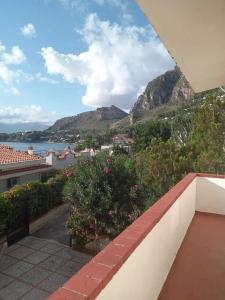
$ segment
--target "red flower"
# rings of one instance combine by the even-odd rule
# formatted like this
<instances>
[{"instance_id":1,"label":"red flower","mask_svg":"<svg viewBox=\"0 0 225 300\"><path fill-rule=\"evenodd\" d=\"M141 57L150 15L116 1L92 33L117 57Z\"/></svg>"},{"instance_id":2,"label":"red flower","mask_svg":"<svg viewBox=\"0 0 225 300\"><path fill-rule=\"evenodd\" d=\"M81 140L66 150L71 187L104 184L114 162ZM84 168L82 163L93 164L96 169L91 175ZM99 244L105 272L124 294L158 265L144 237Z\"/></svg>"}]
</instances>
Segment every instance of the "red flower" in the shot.
<instances>
[{"instance_id":1,"label":"red flower","mask_svg":"<svg viewBox=\"0 0 225 300\"><path fill-rule=\"evenodd\" d=\"M107 159L106 161L109 165L110 163L111 165L112 161L111 159Z\"/></svg>"},{"instance_id":2,"label":"red flower","mask_svg":"<svg viewBox=\"0 0 225 300\"><path fill-rule=\"evenodd\" d=\"M104 167L104 173L108 174L110 171L108 167Z\"/></svg>"},{"instance_id":3,"label":"red flower","mask_svg":"<svg viewBox=\"0 0 225 300\"><path fill-rule=\"evenodd\" d=\"M65 174L67 178L72 177L76 176L74 175L76 174L72 171L66 171Z\"/></svg>"}]
</instances>

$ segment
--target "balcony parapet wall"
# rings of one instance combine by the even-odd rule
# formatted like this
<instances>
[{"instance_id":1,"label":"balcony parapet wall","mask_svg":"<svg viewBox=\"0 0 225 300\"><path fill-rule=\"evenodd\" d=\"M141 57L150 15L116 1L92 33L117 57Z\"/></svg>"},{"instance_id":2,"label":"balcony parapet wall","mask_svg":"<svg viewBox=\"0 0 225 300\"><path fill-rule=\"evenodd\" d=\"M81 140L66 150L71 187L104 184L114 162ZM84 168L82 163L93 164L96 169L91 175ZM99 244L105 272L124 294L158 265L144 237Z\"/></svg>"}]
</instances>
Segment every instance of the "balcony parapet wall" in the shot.
<instances>
[{"instance_id":1,"label":"balcony parapet wall","mask_svg":"<svg viewBox=\"0 0 225 300\"><path fill-rule=\"evenodd\" d=\"M210 183L215 184L219 179L223 181L222 188L216 187L218 192L223 190L223 196L218 196L214 204L216 207L213 212L220 212L221 200L225 193L225 176L210 174L203 174L191 173L186 176L117 237L102 251L97 255L75 275L61 288L51 295L49 299L53 300L60 299L82 300L83 299L116 300L122 300L126 299L133 300L157 299L188 228L191 222L196 210L208 212L202 202L207 193L206 185ZM213 206L210 200L210 194L208 193L207 201L211 206L210 210ZM204 192L201 191L203 186Z\"/></svg>"}]
</instances>

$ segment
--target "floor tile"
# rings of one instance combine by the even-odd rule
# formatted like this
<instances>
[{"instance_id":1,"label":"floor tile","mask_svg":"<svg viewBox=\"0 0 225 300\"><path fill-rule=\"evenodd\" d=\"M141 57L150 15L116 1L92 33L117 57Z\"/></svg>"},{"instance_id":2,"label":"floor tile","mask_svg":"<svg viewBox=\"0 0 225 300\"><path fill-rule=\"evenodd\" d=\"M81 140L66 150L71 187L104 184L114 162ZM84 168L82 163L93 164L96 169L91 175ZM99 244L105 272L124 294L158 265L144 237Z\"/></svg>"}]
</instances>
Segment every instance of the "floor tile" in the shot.
<instances>
[{"instance_id":1,"label":"floor tile","mask_svg":"<svg viewBox=\"0 0 225 300\"><path fill-rule=\"evenodd\" d=\"M53 292L64 284L64 283L70 278L59 274L54 273L38 285L38 287L46 291L51 293Z\"/></svg>"},{"instance_id":2,"label":"floor tile","mask_svg":"<svg viewBox=\"0 0 225 300\"><path fill-rule=\"evenodd\" d=\"M19 299L22 300L47 300L47 299L50 294L42 290L35 288L33 289L26 294L21 298Z\"/></svg>"},{"instance_id":3,"label":"floor tile","mask_svg":"<svg viewBox=\"0 0 225 300\"><path fill-rule=\"evenodd\" d=\"M65 248L64 247L63 245L56 243L52 242L48 242L45 246L40 249L40 251L45 252L50 254L54 254L55 253L61 249Z\"/></svg>"},{"instance_id":4,"label":"floor tile","mask_svg":"<svg viewBox=\"0 0 225 300\"><path fill-rule=\"evenodd\" d=\"M1 257L0 260L0 271L2 271L12 265L18 262L19 261L15 258L11 257L7 255L5 255Z\"/></svg>"},{"instance_id":5,"label":"floor tile","mask_svg":"<svg viewBox=\"0 0 225 300\"><path fill-rule=\"evenodd\" d=\"M28 292L32 287L29 285L20 281L16 280L15 280L6 287L0 290L0 299L9 300L16 300L18 299Z\"/></svg>"},{"instance_id":6,"label":"floor tile","mask_svg":"<svg viewBox=\"0 0 225 300\"><path fill-rule=\"evenodd\" d=\"M32 285L32 286L36 286L37 285L46 278L52 274L53 273L47 270L42 269L38 267L34 267L29 271L20 276L20 278L21 280L26 282Z\"/></svg>"},{"instance_id":7,"label":"floor tile","mask_svg":"<svg viewBox=\"0 0 225 300\"><path fill-rule=\"evenodd\" d=\"M0 273L0 289L1 289L8 285L13 279L10 277L4 274ZM1 296L1 292L0 294Z\"/></svg>"},{"instance_id":8,"label":"floor tile","mask_svg":"<svg viewBox=\"0 0 225 300\"><path fill-rule=\"evenodd\" d=\"M23 246L19 246L19 247L15 249L16 250L10 252L8 255L14 257L18 259L21 259L33 253L34 251L31 249L27 247Z\"/></svg>"},{"instance_id":9,"label":"floor tile","mask_svg":"<svg viewBox=\"0 0 225 300\"><path fill-rule=\"evenodd\" d=\"M35 251L34 253L24 258L23 260L30 263L34 264L38 264L43 261L48 257L49 257L50 254L41 252L39 251Z\"/></svg>"},{"instance_id":10,"label":"floor tile","mask_svg":"<svg viewBox=\"0 0 225 300\"><path fill-rule=\"evenodd\" d=\"M4 270L3 269L3 273L4 273L10 276L15 277L21 276L23 274L31 269L32 269L33 265L32 265L28 263L23 261L20 261L16 263Z\"/></svg>"},{"instance_id":11,"label":"floor tile","mask_svg":"<svg viewBox=\"0 0 225 300\"><path fill-rule=\"evenodd\" d=\"M44 261L39 264L39 267L41 267L48 270L53 271L54 271L60 267L64 265L67 260L56 256L54 256L53 255L49 257Z\"/></svg>"},{"instance_id":12,"label":"floor tile","mask_svg":"<svg viewBox=\"0 0 225 300\"><path fill-rule=\"evenodd\" d=\"M62 266L57 269L56 272L61 274L67 276L71 277L72 276L76 273L82 268L83 264L81 264L75 261L69 261L67 262Z\"/></svg>"},{"instance_id":13,"label":"floor tile","mask_svg":"<svg viewBox=\"0 0 225 300\"><path fill-rule=\"evenodd\" d=\"M27 246L27 247L38 250L44 246L48 243L48 241L33 237L34 236L29 236L19 241L18 243L21 245Z\"/></svg>"}]
</instances>

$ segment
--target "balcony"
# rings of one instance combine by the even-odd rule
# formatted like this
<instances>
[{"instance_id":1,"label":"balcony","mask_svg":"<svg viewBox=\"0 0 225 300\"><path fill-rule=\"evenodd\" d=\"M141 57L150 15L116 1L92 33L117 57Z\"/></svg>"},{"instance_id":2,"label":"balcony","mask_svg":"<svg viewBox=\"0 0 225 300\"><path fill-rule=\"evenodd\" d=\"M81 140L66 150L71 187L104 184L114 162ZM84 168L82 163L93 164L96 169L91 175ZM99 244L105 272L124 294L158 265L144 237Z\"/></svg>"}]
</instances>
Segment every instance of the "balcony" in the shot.
<instances>
[{"instance_id":1,"label":"balcony","mask_svg":"<svg viewBox=\"0 0 225 300\"><path fill-rule=\"evenodd\" d=\"M184 178L115 239L101 252L96 256L75 275L61 288L50 296L50 300L63 299L79 300L86 299L123 300L127 299L131 300L160 299L158 300L180 299L184 300L188 299L221 300L225 298L225 286L224 282L225 266L225 241L224 237L225 227L225 176L206 174L191 173Z\"/></svg>"}]
</instances>

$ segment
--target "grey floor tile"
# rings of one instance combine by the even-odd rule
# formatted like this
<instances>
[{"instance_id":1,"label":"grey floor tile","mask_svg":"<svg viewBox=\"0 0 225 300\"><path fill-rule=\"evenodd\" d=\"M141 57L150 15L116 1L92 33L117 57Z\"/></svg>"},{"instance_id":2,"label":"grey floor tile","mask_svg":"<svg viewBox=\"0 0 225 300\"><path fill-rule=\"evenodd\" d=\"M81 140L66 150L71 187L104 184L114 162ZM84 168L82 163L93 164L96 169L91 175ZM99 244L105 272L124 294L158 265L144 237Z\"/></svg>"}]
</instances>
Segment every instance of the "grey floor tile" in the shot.
<instances>
[{"instance_id":1,"label":"grey floor tile","mask_svg":"<svg viewBox=\"0 0 225 300\"><path fill-rule=\"evenodd\" d=\"M54 254L55 253L61 249L65 248L63 247L65 246L57 243L52 242L48 242L45 246L40 249L40 251L45 252L50 254Z\"/></svg>"},{"instance_id":2,"label":"grey floor tile","mask_svg":"<svg viewBox=\"0 0 225 300\"><path fill-rule=\"evenodd\" d=\"M32 285L33 286L35 286L52 274L53 273L47 270L36 267L34 267L29 271L20 276L20 279Z\"/></svg>"},{"instance_id":3,"label":"grey floor tile","mask_svg":"<svg viewBox=\"0 0 225 300\"><path fill-rule=\"evenodd\" d=\"M1 273L0 274L0 289L1 289L8 285L13 279L10 277ZM1 291L0 294L1 296Z\"/></svg>"},{"instance_id":4,"label":"grey floor tile","mask_svg":"<svg viewBox=\"0 0 225 300\"><path fill-rule=\"evenodd\" d=\"M12 265L18 262L19 261L15 258L11 257L7 255L5 255L1 257L0 260L0 271L2 271Z\"/></svg>"},{"instance_id":5,"label":"grey floor tile","mask_svg":"<svg viewBox=\"0 0 225 300\"><path fill-rule=\"evenodd\" d=\"M41 252L39 251L35 251L35 252L28 256L23 259L24 261L34 264L38 264L43 261L48 257L49 257L50 254Z\"/></svg>"},{"instance_id":6,"label":"grey floor tile","mask_svg":"<svg viewBox=\"0 0 225 300\"><path fill-rule=\"evenodd\" d=\"M28 292L32 287L29 285L20 281L16 280L15 280L6 287L0 290L0 299L9 300L16 300L18 299Z\"/></svg>"},{"instance_id":7,"label":"grey floor tile","mask_svg":"<svg viewBox=\"0 0 225 300\"><path fill-rule=\"evenodd\" d=\"M7 253L9 253L20 247L21 245L20 246L17 242L16 244L14 244L11 246L7 248Z\"/></svg>"},{"instance_id":8,"label":"grey floor tile","mask_svg":"<svg viewBox=\"0 0 225 300\"><path fill-rule=\"evenodd\" d=\"M29 236L23 239L18 242L20 244L28 247L34 249L38 250L44 246L48 243L48 241L37 238L32 236Z\"/></svg>"},{"instance_id":9,"label":"grey floor tile","mask_svg":"<svg viewBox=\"0 0 225 300\"><path fill-rule=\"evenodd\" d=\"M83 265L90 261L92 258L92 256L88 255L87 254L76 251L73 252L75 252L75 256L71 259L74 261L76 261L83 264Z\"/></svg>"},{"instance_id":10,"label":"grey floor tile","mask_svg":"<svg viewBox=\"0 0 225 300\"><path fill-rule=\"evenodd\" d=\"M21 276L23 274L31 269L32 269L33 265L32 265L28 263L23 261L20 261L16 263L6 269L5 268L2 272L10 276L15 277Z\"/></svg>"},{"instance_id":11,"label":"grey floor tile","mask_svg":"<svg viewBox=\"0 0 225 300\"><path fill-rule=\"evenodd\" d=\"M38 288L40 288L46 291L51 293L53 292L64 284L64 283L70 278L59 274L54 273L38 285Z\"/></svg>"},{"instance_id":12,"label":"grey floor tile","mask_svg":"<svg viewBox=\"0 0 225 300\"><path fill-rule=\"evenodd\" d=\"M56 272L61 274L67 276L71 277L72 276L76 273L82 268L83 264L81 264L75 261L67 261L65 264L57 269Z\"/></svg>"},{"instance_id":13,"label":"grey floor tile","mask_svg":"<svg viewBox=\"0 0 225 300\"><path fill-rule=\"evenodd\" d=\"M42 290L35 288L33 289L22 297L22 298L19 299L21 300L47 300L47 299L50 294Z\"/></svg>"},{"instance_id":14,"label":"grey floor tile","mask_svg":"<svg viewBox=\"0 0 225 300\"><path fill-rule=\"evenodd\" d=\"M61 249L55 253L55 255L60 257L68 259L75 258L76 256L76 252L70 248L69 247L65 247Z\"/></svg>"},{"instance_id":15,"label":"grey floor tile","mask_svg":"<svg viewBox=\"0 0 225 300\"><path fill-rule=\"evenodd\" d=\"M52 271L54 271L60 267L64 265L67 260L53 255L50 256L45 260L39 264L39 267Z\"/></svg>"},{"instance_id":16,"label":"grey floor tile","mask_svg":"<svg viewBox=\"0 0 225 300\"><path fill-rule=\"evenodd\" d=\"M15 249L16 250L10 252L8 255L16 258L21 259L33 253L34 251L31 249L27 247L23 246L19 246L19 247Z\"/></svg>"}]
</instances>

